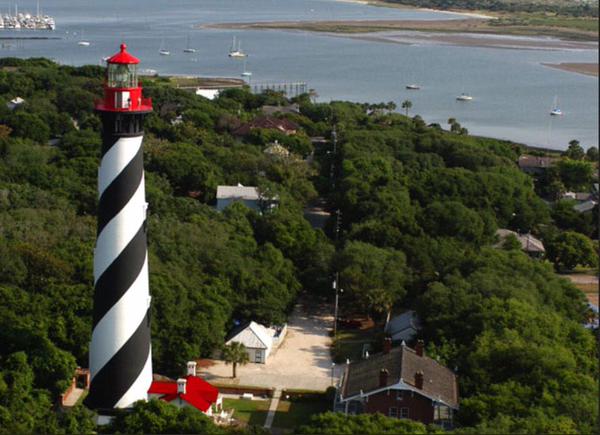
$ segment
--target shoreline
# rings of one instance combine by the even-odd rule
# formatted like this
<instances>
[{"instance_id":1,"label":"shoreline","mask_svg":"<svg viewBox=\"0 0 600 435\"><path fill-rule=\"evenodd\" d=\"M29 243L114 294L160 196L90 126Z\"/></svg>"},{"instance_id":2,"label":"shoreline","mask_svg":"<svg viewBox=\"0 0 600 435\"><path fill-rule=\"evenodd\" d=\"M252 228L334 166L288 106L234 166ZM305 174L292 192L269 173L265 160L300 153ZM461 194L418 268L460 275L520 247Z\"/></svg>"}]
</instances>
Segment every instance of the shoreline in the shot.
<instances>
[{"instance_id":1,"label":"shoreline","mask_svg":"<svg viewBox=\"0 0 600 435\"><path fill-rule=\"evenodd\" d=\"M445 10L413 6L386 2L381 0L335 0L339 2L352 3L377 7L383 7L395 9L417 10L419 11L440 13L444 14L461 15L467 17L491 20L492 19L497 19L497 17L479 12L473 12L464 10Z\"/></svg>"},{"instance_id":2,"label":"shoreline","mask_svg":"<svg viewBox=\"0 0 600 435\"><path fill-rule=\"evenodd\" d=\"M549 38L545 35L533 34L525 32L501 32L502 28L487 25L487 20L470 18L453 20L364 20L316 21L277 21L234 23L219 23L198 25L199 27L219 29L266 30L300 31L322 33L335 36L382 42L409 44L432 43L465 46L511 49L587 49L598 50L598 43L597 39L591 40L563 39L556 36Z\"/></svg>"},{"instance_id":3,"label":"shoreline","mask_svg":"<svg viewBox=\"0 0 600 435\"><path fill-rule=\"evenodd\" d=\"M552 68L567 72L576 73L594 77L599 77L599 65L596 63L576 63L572 62L570 63L561 63L557 64L547 63L541 63L541 65Z\"/></svg>"}]
</instances>

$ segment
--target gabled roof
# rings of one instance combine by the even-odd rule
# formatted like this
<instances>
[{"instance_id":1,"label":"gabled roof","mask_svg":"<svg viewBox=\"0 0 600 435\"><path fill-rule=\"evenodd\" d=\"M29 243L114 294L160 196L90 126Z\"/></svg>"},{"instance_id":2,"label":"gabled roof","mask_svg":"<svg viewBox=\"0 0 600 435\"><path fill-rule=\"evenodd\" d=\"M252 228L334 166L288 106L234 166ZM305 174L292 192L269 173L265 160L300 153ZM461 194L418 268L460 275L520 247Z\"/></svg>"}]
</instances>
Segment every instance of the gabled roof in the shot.
<instances>
[{"instance_id":1,"label":"gabled roof","mask_svg":"<svg viewBox=\"0 0 600 435\"><path fill-rule=\"evenodd\" d=\"M217 186L217 199L235 199L256 200L260 199L260 196L257 187L247 186L243 186L238 184L237 186Z\"/></svg>"},{"instance_id":2,"label":"gabled roof","mask_svg":"<svg viewBox=\"0 0 600 435\"><path fill-rule=\"evenodd\" d=\"M363 395L367 395L398 385L402 388L408 389L431 399L442 402L451 407L457 409L459 399L457 377L453 372L436 361L424 355L419 357L414 350L404 345L391 349L387 354L383 353L372 355L367 359L351 363L347 365L341 389L343 399ZM419 371L423 371L423 389L417 388L415 382L415 374ZM388 371L387 385L380 386L380 373L383 368Z\"/></svg>"},{"instance_id":3,"label":"gabled roof","mask_svg":"<svg viewBox=\"0 0 600 435\"><path fill-rule=\"evenodd\" d=\"M417 330L420 328L420 323L417 315L412 309L406 312L392 318L388 323L385 328L385 333L392 335L397 334L411 328Z\"/></svg>"},{"instance_id":4,"label":"gabled roof","mask_svg":"<svg viewBox=\"0 0 600 435\"><path fill-rule=\"evenodd\" d=\"M283 146L276 141L275 142L270 144L265 148L263 152L266 154L273 156L282 157L288 157L290 154L289 150L288 150Z\"/></svg>"},{"instance_id":5,"label":"gabled roof","mask_svg":"<svg viewBox=\"0 0 600 435\"><path fill-rule=\"evenodd\" d=\"M212 404L216 402L218 397L218 389L197 376L188 375L184 377L186 380L186 394L181 394L177 392L178 388L176 381L153 381L147 394L152 394L163 395L159 399L169 402L177 398L180 398L201 411L206 412Z\"/></svg>"},{"instance_id":6,"label":"gabled roof","mask_svg":"<svg viewBox=\"0 0 600 435\"><path fill-rule=\"evenodd\" d=\"M553 164L560 159L556 157L542 157L527 155L521 155L518 160L518 164L520 168L547 168L553 165Z\"/></svg>"},{"instance_id":7,"label":"gabled roof","mask_svg":"<svg viewBox=\"0 0 600 435\"><path fill-rule=\"evenodd\" d=\"M238 136L243 136L249 134L251 130L259 128L266 129L273 129L285 132L292 132L298 130L299 126L295 123L285 118L278 118L271 116L260 116L248 123L242 125L231 133Z\"/></svg>"},{"instance_id":8,"label":"gabled roof","mask_svg":"<svg viewBox=\"0 0 600 435\"><path fill-rule=\"evenodd\" d=\"M583 213L591 211L596 206L597 202L593 200L589 200L573 206L574 210L580 213Z\"/></svg>"},{"instance_id":9,"label":"gabled roof","mask_svg":"<svg viewBox=\"0 0 600 435\"><path fill-rule=\"evenodd\" d=\"M530 234L519 234L513 231L506 229L497 229L496 234L500 240L500 242L494 246L497 247L501 247L505 239L510 235L514 235L521 244L521 249L526 252L534 253L539 252L545 252L545 248L542 241L536 238Z\"/></svg>"},{"instance_id":10,"label":"gabled roof","mask_svg":"<svg viewBox=\"0 0 600 435\"><path fill-rule=\"evenodd\" d=\"M272 345L272 338L274 334L274 330L268 328L253 321L239 326L230 333L226 339L226 344L230 344L232 342L238 342L243 344L247 348L271 349Z\"/></svg>"}]
</instances>

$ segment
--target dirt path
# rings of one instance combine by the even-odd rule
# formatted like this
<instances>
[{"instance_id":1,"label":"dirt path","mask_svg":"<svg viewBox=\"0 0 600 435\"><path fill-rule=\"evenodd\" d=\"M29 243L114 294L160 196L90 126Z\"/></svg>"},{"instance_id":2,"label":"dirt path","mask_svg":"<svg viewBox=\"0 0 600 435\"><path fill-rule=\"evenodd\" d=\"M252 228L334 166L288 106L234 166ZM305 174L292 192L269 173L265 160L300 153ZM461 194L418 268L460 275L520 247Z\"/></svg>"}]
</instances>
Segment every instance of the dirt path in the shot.
<instances>
[{"instance_id":1,"label":"dirt path","mask_svg":"<svg viewBox=\"0 0 600 435\"><path fill-rule=\"evenodd\" d=\"M303 305L298 304L288 323L288 331L285 340L277 351L268 357L266 364L250 363L237 369L238 373L238 379L231 379L232 370L230 365L226 365L221 361L215 361L214 365L201 369L201 376L210 381L225 384L234 384L248 386L266 387L280 389L305 389L319 391L323 391L332 384L332 360L330 351L331 339L329 335L332 325L333 317L331 313L332 307L323 305L306 311Z\"/></svg>"}]
</instances>

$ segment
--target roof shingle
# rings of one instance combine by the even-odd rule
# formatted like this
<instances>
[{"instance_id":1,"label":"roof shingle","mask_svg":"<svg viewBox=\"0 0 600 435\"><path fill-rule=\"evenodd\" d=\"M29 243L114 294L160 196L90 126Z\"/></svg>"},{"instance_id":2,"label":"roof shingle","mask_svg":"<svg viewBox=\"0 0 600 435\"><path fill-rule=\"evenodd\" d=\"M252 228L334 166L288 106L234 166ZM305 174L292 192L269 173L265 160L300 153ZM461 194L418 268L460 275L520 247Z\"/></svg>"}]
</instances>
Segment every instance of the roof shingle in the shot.
<instances>
[{"instance_id":1,"label":"roof shingle","mask_svg":"<svg viewBox=\"0 0 600 435\"><path fill-rule=\"evenodd\" d=\"M453 372L436 361L424 355L420 356L412 349L404 345L391 349L389 353L382 353L371 356L367 359L352 363L347 366L341 391L344 398L350 397L361 394L367 394L380 388L380 373L383 368L388 371L387 386L395 385L402 381L415 391L435 400L441 401L453 408L457 409L459 400L457 378ZM415 381L415 374L419 371L423 371L423 389L417 389Z\"/></svg>"}]
</instances>

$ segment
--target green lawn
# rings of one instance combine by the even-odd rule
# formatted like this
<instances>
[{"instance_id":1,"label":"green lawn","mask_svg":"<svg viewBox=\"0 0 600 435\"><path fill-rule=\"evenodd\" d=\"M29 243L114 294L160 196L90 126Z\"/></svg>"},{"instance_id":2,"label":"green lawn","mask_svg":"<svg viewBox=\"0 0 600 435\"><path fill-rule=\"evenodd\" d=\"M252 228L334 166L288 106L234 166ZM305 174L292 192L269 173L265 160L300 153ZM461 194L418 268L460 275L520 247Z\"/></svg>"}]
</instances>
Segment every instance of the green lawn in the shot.
<instances>
[{"instance_id":1,"label":"green lawn","mask_svg":"<svg viewBox=\"0 0 600 435\"><path fill-rule=\"evenodd\" d=\"M223 407L225 410L234 409L233 418L239 421L247 424L260 426L264 425L270 403L270 400L253 400L231 399L223 399Z\"/></svg>"},{"instance_id":2,"label":"green lawn","mask_svg":"<svg viewBox=\"0 0 600 435\"><path fill-rule=\"evenodd\" d=\"M304 424L306 424L312 415L322 413L331 410L331 402L324 400L315 399L313 400L297 400L293 401L281 400L277 408L272 427L284 429L292 429Z\"/></svg>"},{"instance_id":3,"label":"green lawn","mask_svg":"<svg viewBox=\"0 0 600 435\"><path fill-rule=\"evenodd\" d=\"M362 356L363 345L370 344L372 350L369 352L373 354L373 350L378 341L377 328L372 328L365 330L354 329L350 330L339 330L333 348L333 357L335 364L345 362L348 357L351 360L359 360Z\"/></svg>"}]
</instances>

